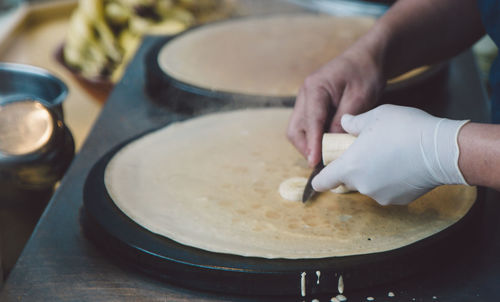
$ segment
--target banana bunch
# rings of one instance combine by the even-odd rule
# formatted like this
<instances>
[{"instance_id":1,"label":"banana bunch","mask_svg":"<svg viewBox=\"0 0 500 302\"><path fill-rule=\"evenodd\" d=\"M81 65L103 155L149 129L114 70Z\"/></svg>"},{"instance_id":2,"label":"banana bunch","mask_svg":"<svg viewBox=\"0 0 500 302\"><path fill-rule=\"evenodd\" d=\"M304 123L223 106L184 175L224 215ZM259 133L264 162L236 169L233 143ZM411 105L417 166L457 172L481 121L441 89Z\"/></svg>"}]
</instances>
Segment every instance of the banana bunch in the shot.
<instances>
[{"instance_id":1,"label":"banana bunch","mask_svg":"<svg viewBox=\"0 0 500 302\"><path fill-rule=\"evenodd\" d=\"M66 64L77 70L79 74L88 79L102 79L117 82L121 77L128 61L132 58L141 41L142 36L148 34L176 34L193 25L224 16L216 14L224 4L224 0L80 0L78 7L72 14L63 50L63 59Z\"/></svg>"}]
</instances>

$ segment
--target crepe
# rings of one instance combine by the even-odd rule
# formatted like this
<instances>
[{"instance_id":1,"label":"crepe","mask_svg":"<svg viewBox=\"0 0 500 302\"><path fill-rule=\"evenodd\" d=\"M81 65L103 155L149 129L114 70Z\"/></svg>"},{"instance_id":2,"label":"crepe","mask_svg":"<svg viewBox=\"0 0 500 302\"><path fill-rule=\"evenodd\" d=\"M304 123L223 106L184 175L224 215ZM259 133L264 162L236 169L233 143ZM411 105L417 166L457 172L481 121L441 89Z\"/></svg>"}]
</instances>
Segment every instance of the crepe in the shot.
<instances>
[{"instance_id":1,"label":"crepe","mask_svg":"<svg viewBox=\"0 0 500 302\"><path fill-rule=\"evenodd\" d=\"M358 193L343 194L321 193L315 201L307 205L285 200L278 193L280 182L291 177L307 177L311 172L305 160L286 139L284 135L291 109L252 109L213 114L170 125L133 141L114 155L105 170L105 186L118 208L134 221L152 232L169 238L182 244L213 252L269 258L316 258L376 253L403 247L437 233L455 223L467 213L476 199L476 188L467 186L441 186L407 206L381 206L371 199Z\"/></svg>"},{"instance_id":2,"label":"crepe","mask_svg":"<svg viewBox=\"0 0 500 302\"><path fill-rule=\"evenodd\" d=\"M369 29L376 20L370 17L337 17L308 14L282 15L253 18L246 18L204 26L194 30L171 41L160 51L158 58L159 67L167 74L175 79L189 84L211 90L254 95L275 96L295 96L306 77L311 73L341 53Z\"/></svg>"},{"instance_id":3,"label":"crepe","mask_svg":"<svg viewBox=\"0 0 500 302\"><path fill-rule=\"evenodd\" d=\"M169 76L178 81L209 90L262 96L283 97L295 97L306 77L343 52L374 25L376 18L364 16L346 17L306 14L293 14L239 19L207 25L190 31L170 41L159 51L158 62L161 69ZM389 85L409 79L426 71L429 66L423 66L388 81Z\"/></svg>"}]
</instances>

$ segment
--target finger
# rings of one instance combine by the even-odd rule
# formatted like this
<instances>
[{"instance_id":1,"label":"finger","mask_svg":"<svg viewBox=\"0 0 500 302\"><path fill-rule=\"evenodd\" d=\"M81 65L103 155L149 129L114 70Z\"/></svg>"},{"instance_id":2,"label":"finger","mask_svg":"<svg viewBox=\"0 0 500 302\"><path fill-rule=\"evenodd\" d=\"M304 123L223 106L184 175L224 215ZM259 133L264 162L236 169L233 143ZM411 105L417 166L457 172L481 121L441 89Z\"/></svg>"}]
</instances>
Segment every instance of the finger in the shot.
<instances>
[{"instance_id":1,"label":"finger","mask_svg":"<svg viewBox=\"0 0 500 302\"><path fill-rule=\"evenodd\" d=\"M370 122L372 120L373 112L369 111L355 116L349 114L345 114L341 119L341 124L344 130L350 134L356 136L358 136L366 127Z\"/></svg>"},{"instance_id":2,"label":"finger","mask_svg":"<svg viewBox=\"0 0 500 302\"><path fill-rule=\"evenodd\" d=\"M321 144L329 109L329 95L324 89L318 88L320 89L305 89L305 95L309 104L306 119L307 124L306 126L305 133L307 142L308 156L308 161L310 166L315 166L321 159Z\"/></svg>"},{"instance_id":3,"label":"finger","mask_svg":"<svg viewBox=\"0 0 500 302\"><path fill-rule=\"evenodd\" d=\"M336 159L338 160L332 162L327 166L317 175L313 178L312 182L312 186L315 191L322 192L335 188L343 183L341 179L342 179L342 163L341 159Z\"/></svg>"},{"instance_id":4,"label":"finger","mask_svg":"<svg viewBox=\"0 0 500 302\"><path fill-rule=\"evenodd\" d=\"M304 96L301 88L297 97L295 104L294 109L289 121L287 129L287 136L289 140L302 155L307 158L308 154L307 148L307 144L305 128L305 119Z\"/></svg>"},{"instance_id":5,"label":"finger","mask_svg":"<svg viewBox=\"0 0 500 302\"><path fill-rule=\"evenodd\" d=\"M339 132L339 133L346 132L341 123L341 119L344 114L348 114L355 115L362 113L370 109L369 100L364 95L360 95L359 92L353 92L353 88L349 89L347 87L339 102L329 130L334 133Z\"/></svg>"},{"instance_id":6,"label":"finger","mask_svg":"<svg viewBox=\"0 0 500 302\"><path fill-rule=\"evenodd\" d=\"M295 133L293 137L290 138L290 140L297 150L298 150L306 159L308 155L307 142L305 132L304 130L300 130Z\"/></svg>"},{"instance_id":7,"label":"finger","mask_svg":"<svg viewBox=\"0 0 500 302\"><path fill-rule=\"evenodd\" d=\"M319 132L315 132L313 133L309 133L307 136L309 142L308 143L308 154L307 158L309 166L312 167L316 166L320 161L322 156L321 153L321 140L322 134Z\"/></svg>"},{"instance_id":8,"label":"finger","mask_svg":"<svg viewBox=\"0 0 500 302\"><path fill-rule=\"evenodd\" d=\"M361 110L356 107L357 105L353 102L348 101L344 96L341 101L340 101L336 111L333 117L330 127L330 132L337 133L342 133L346 132L341 125L341 119L344 114L356 114L360 113Z\"/></svg>"},{"instance_id":9,"label":"finger","mask_svg":"<svg viewBox=\"0 0 500 302\"><path fill-rule=\"evenodd\" d=\"M289 124L287 130L287 136L289 140L302 155L307 158L308 154L307 147L307 143L305 131L301 125L301 121L297 121L298 117L293 115L290 119Z\"/></svg>"}]
</instances>

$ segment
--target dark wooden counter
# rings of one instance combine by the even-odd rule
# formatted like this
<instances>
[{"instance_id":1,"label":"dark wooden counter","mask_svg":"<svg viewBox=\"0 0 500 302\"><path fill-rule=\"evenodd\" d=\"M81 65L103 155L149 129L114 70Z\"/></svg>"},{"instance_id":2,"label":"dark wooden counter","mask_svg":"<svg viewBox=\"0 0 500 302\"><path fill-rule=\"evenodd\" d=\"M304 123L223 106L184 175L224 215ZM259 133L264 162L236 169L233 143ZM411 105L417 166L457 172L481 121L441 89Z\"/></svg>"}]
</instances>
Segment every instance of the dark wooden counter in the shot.
<instances>
[{"instance_id":1,"label":"dark wooden counter","mask_svg":"<svg viewBox=\"0 0 500 302\"><path fill-rule=\"evenodd\" d=\"M131 64L124 77L112 93L88 138L51 201L0 294L0 301L222 301L261 301L294 300L289 298L277 299L227 296L185 289L170 285L118 264L110 257L102 252L84 237L79 220L82 203L82 193L85 177L94 163L115 145L146 130L166 124L183 116L174 113L160 103L152 101L144 92L144 55L154 42L155 38L148 38ZM500 291L496 282L500 277L500 226L496 218L500 213L500 205L495 192L488 190L482 238L475 253L466 257L451 267L444 267L440 274L418 276L392 285L356 293L346 293L350 301L363 301L366 296L373 296L379 301L435 301L494 301ZM437 114L452 118L467 118L477 121L485 121L489 118L485 94L472 53L467 52L452 60L444 88L438 91L424 94L413 93L407 96L410 103L422 100L423 107ZM387 291L394 291L396 298L387 298ZM464 242L464 247L471 247L469 242ZM323 297L320 301L329 301L329 297Z\"/></svg>"}]
</instances>

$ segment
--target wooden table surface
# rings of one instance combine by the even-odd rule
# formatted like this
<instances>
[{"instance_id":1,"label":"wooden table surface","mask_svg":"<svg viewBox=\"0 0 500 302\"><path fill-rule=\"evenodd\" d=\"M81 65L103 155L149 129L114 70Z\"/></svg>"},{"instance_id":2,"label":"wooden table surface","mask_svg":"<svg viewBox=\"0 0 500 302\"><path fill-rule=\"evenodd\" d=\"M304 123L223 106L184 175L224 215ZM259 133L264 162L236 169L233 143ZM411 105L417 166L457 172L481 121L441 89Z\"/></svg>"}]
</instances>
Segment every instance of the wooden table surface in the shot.
<instances>
[{"instance_id":1,"label":"wooden table surface","mask_svg":"<svg viewBox=\"0 0 500 302\"><path fill-rule=\"evenodd\" d=\"M150 37L146 39L122 80L115 88L82 148L52 199L0 294L0 301L220 301L294 301L290 298L240 297L222 295L185 289L168 284L118 264L110 257L86 239L79 221L82 204L82 194L85 178L93 164L110 149L123 141L147 130L164 125L183 116L170 111L163 103L168 100L158 101L150 99L144 92L145 75L144 61L146 52L158 39ZM375 288L368 292L347 294L350 301L363 301L366 294L387 299L387 293L390 289L397 295L389 301L425 301L445 301L462 301L466 298L476 301L493 301L497 290L492 278L500 275L500 262L494 260L500 249L500 228L493 213L500 211L494 191L488 191L486 216L484 229L485 237L498 238L497 242L481 249L481 253L438 275L427 276L423 279L409 279L387 287ZM468 51L452 60L443 86L423 93L414 92L391 100L409 104L421 102L422 107L438 115L458 119L471 119L475 121L488 121L488 113L485 94L472 53ZM329 301L329 297L323 297L320 301Z\"/></svg>"}]
</instances>

